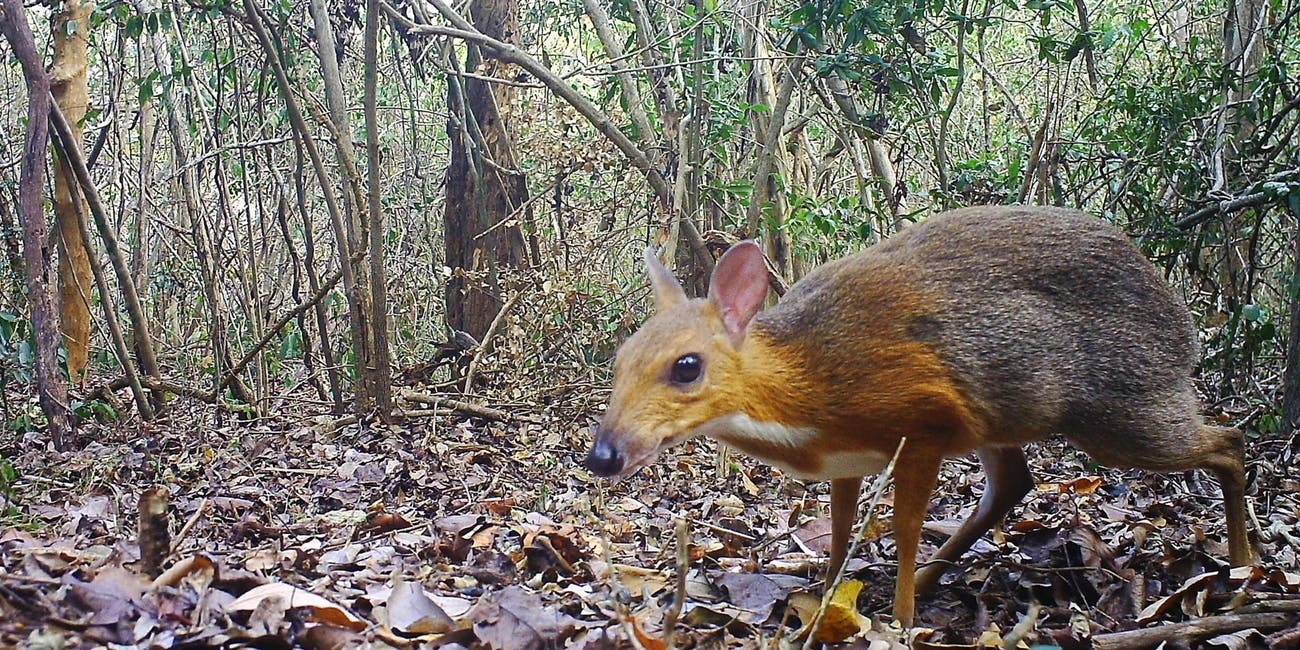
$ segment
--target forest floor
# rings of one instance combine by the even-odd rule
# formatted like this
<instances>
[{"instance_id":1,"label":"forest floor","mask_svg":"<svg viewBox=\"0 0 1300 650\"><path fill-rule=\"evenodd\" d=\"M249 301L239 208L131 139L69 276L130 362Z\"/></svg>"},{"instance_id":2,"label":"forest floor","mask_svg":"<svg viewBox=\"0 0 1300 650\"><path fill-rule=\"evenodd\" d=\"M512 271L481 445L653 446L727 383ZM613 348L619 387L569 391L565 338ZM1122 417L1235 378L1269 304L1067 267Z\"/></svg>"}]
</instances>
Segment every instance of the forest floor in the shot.
<instances>
[{"instance_id":1,"label":"forest floor","mask_svg":"<svg viewBox=\"0 0 1300 650\"><path fill-rule=\"evenodd\" d=\"M504 408L513 419L499 422L445 414L392 426L370 421L335 427L330 418L285 417L249 423L215 422L210 409L185 413L182 405L160 424L85 424L75 451L53 452L41 432L0 436L0 647L303 648L387 647L546 648L663 648L665 619L675 619L673 647L799 647L821 600L828 532L826 484L798 482L744 456L720 456L713 442L687 443L615 487L580 466L589 441L587 413L562 416L538 407ZM1179 647L1300 647L1300 480L1286 439L1251 441L1252 505L1263 537L1258 567L1228 572L1222 506L1215 483L1198 473L1160 474L1102 469L1058 440L1029 450L1040 486L946 576L937 594L919 599L915 647L1150 647L1167 637ZM887 623L895 570L888 490L817 637L847 647L889 647L900 637ZM983 474L973 458L948 461L927 522L923 558L970 512L982 490ZM687 595L678 612L672 603L681 583ZM688 552L679 559L676 540L684 533Z\"/></svg>"}]
</instances>

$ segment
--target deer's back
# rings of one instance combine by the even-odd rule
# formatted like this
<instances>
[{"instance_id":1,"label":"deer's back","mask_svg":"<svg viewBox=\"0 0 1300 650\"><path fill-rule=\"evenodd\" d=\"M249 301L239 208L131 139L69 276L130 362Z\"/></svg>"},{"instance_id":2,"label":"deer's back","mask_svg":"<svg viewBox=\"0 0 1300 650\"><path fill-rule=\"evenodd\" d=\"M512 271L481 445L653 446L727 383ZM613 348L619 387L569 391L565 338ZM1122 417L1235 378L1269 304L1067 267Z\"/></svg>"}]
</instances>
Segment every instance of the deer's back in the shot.
<instances>
[{"instance_id":1,"label":"deer's back","mask_svg":"<svg viewBox=\"0 0 1300 650\"><path fill-rule=\"evenodd\" d=\"M761 327L802 350L814 371L835 373L844 390L872 390L870 385L854 385L854 364L870 367L875 352L892 341L918 342L936 351L954 379L984 415L986 426L1016 443L1051 433L1125 428L1140 419L1158 417L1141 406L1187 392L1196 350L1191 315L1152 265L1119 229L1077 211L1053 208L993 206L962 209L936 215L863 252L822 266L796 285L777 306L762 315Z\"/></svg>"}]
</instances>

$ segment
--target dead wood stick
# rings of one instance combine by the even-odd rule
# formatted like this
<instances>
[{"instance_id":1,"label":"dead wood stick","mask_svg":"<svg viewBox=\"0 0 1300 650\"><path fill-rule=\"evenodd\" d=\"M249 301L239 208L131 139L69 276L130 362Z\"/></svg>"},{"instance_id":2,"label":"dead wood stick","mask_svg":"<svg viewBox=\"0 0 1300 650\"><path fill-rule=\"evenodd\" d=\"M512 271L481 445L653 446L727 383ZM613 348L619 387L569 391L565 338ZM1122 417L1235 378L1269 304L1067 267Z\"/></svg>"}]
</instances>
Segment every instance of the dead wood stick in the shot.
<instances>
[{"instance_id":1,"label":"dead wood stick","mask_svg":"<svg viewBox=\"0 0 1300 650\"><path fill-rule=\"evenodd\" d=\"M689 538L687 520L684 512L677 517L675 528L676 548L676 592L670 606L665 614L663 626L663 637L664 645L667 650L675 650L675 627L681 615L684 603L687 597L688 574L690 566Z\"/></svg>"},{"instance_id":2,"label":"dead wood stick","mask_svg":"<svg viewBox=\"0 0 1300 650\"><path fill-rule=\"evenodd\" d=\"M477 372L480 353L486 352L491 344L497 330L504 318L522 296L522 292L515 291L502 306L488 327L478 347L478 352L472 356L466 373L463 390L467 393L472 392L473 381Z\"/></svg>"},{"instance_id":3,"label":"dead wood stick","mask_svg":"<svg viewBox=\"0 0 1300 650\"><path fill-rule=\"evenodd\" d=\"M144 573L151 579L156 579L162 572L163 565L172 548L168 526L170 504L169 493L165 487L155 486L143 491L139 499L138 512L138 541Z\"/></svg>"},{"instance_id":4,"label":"dead wood stick","mask_svg":"<svg viewBox=\"0 0 1300 650\"><path fill-rule=\"evenodd\" d=\"M498 421L533 421L532 418L516 415L506 411L439 396L420 393L408 389L401 391L400 396L408 401L436 406L443 406L462 413Z\"/></svg>"},{"instance_id":5,"label":"dead wood stick","mask_svg":"<svg viewBox=\"0 0 1300 650\"><path fill-rule=\"evenodd\" d=\"M198 522L205 513L210 503L209 497L204 497L198 506L195 511L183 526L174 539L171 550L174 553L178 548L181 542L187 537Z\"/></svg>"},{"instance_id":6,"label":"dead wood stick","mask_svg":"<svg viewBox=\"0 0 1300 650\"><path fill-rule=\"evenodd\" d=\"M1296 625L1300 617L1295 613L1270 612L1266 613L1214 616L1206 617L1158 627L1097 635L1092 638L1093 647L1097 650L1125 650L1155 647L1166 641L1198 639L1220 634L1253 628L1265 632L1280 630Z\"/></svg>"}]
</instances>

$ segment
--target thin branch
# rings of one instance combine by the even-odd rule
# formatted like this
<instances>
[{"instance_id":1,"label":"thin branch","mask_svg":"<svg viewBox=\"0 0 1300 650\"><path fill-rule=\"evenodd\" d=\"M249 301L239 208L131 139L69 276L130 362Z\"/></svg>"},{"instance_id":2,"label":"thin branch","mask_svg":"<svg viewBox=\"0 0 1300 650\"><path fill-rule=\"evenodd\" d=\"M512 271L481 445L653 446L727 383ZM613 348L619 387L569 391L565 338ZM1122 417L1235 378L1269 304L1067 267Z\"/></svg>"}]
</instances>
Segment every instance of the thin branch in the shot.
<instances>
[{"instance_id":1,"label":"thin branch","mask_svg":"<svg viewBox=\"0 0 1300 650\"><path fill-rule=\"evenodd\" d=\"M1164 626L1097 635L1092 637L1092 647L1101 650L1133 650L1160 646L1163 642L1176 641L1184 642L1254 628L1262 632L1281 630L1295 625L1295 613L1263 613L1204 617Z\"/></svg>"},{"instance_id":2,"label":"thin branch","mask_svg":"<svg viewBox=\"0 0 1300 650\"><path fill-rule=\"evenodd\" d=\"M482 342L478 346L481 353L487 349L505 317L519 301L523 292L515 291L500 309L484 334ZM477 369L479 358L479 354L475 354L471 359L466 375L464 385L464 390L467 394L472 391L473 383Z\"/></svg>"},{"instance_id":3,"label":"thin branch","mask_svg":"<svg viewBox=\"0 0 1300 650\"><path fill-rule=\"evenodd\" d=\"M1275 194L1265 191L1256 191L1227 199L1205 206L1174 223L1175 227L1185 230L1192 228L1216 216L1228 214L1248 208L1268 204L1279 200ZM1300 178L1300 167L1275 174L1252 186L1252 189L1271 182L1283 182L1294 179Z\"/></svg>"}]
</instances>

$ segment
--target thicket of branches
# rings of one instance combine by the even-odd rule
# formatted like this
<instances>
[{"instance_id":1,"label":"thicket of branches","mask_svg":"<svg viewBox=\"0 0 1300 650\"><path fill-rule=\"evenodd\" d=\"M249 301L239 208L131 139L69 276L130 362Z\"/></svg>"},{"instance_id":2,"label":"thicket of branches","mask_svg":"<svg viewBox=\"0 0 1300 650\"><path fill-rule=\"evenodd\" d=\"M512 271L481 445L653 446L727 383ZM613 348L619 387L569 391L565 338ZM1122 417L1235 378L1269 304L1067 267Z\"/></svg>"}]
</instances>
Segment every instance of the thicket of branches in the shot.
<instances>
[{"instance_id":1,"label":"thicket of branches","mask_svg":"<svg viewBox=\"0 0 1300 650\"><path fill-rule=\"evenodd\" d=\"M1300 165L1299 35L1294 2L1202 3L1166 0L1124 5L1053 0L932 2L817 0L802 5L744 0L547 2L480 0L473 11L441 2L249 2L103 2L79 22L41 5L24 10L46 67L55 59L53 33L88 35L88 111L75 121L89 182L77 193L88 207L90 259L104 271L101 283L80 288L92 310L90 373L68 403L80 417L118 417L167 408L171 394L207 400L219 416L385 409L384 394L365 381L413 383L486 396L488 402L591 407L616 343L639 321L644 297L637 260L648 243L663 245L698 291L715 252L737 237L761 237L778 273L788 282L823 260L863 247L943 207L1028 201L1081 207L1124 226L1187 296L1204 331L1204 383L1221 408L1267 432L1287 428L1300 409L1283 403L1284 375L1300 367L1296 303ZM6 265L0 276L0 353L7 394L28 394L36 370L33 321L18 210L19 180L27 134L27 80L10 47L0 70L8 95L0 112L0 216ZM525 255L510 264L451 268L446 224L488 216L491 226L455 233L458 238L517 231ZM446 213L450 169L483 193L500 179L524 180L504 215ZM490 296L487 330L468 342L447 327L447 285ZM4 402L7 427L32 427L44 422L34 399ZM467 99L486 80L497 119L480 126ZM121 272L110 271L108 234L121 243ZM494 35L491 16L513 16L515 29ZM143 364L143 339L153 344L156 367ZM351 401L362 385L371 401ZM133 312L126 285L139 295Z\"/></svg>"}]
</instances>

